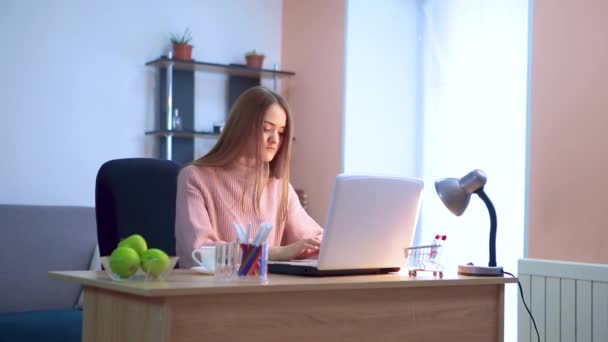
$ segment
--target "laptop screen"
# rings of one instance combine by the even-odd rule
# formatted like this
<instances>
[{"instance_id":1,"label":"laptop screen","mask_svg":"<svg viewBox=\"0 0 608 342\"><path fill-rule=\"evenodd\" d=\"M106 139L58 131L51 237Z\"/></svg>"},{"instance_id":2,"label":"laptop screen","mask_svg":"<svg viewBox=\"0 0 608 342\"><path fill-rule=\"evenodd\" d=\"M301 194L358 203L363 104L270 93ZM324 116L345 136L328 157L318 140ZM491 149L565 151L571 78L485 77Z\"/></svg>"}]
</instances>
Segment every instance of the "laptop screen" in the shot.
<instances>
[{"instance_id":1,"label":"laptop screen","mask_svg":"<svg viewBox=\"0 0 608 342\"><path fill-rule=\"evenodd\" d=\"M423 183L420 179L367 175L351 175L341 174L336 177L331 195L317 267L321 270L358 269L401 267L405 261L403 249L409 247L412 241L419 213Z\"/></svg>"}]
</instances>

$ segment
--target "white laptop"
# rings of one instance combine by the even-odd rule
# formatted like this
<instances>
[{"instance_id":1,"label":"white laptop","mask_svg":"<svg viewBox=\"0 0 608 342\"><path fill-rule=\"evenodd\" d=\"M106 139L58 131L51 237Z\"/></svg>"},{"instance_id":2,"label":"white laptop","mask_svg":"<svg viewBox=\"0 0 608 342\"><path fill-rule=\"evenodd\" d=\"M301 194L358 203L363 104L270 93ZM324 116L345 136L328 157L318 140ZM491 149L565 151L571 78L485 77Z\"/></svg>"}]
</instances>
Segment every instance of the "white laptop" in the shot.
<instances>
[{"instance_id":1,"label":"white laptop","mask_svg":"<svg viewBox=\"0 0 608 342\"><path fill-rule=\"evenodd\" d=\"M317 260L305 260L284 262L272 261L268 262L268 271L274 273L322 276L323 275L344 275L385 273L398 271L405 261L403 250L411 245L419 213L423 182L417 179L364 175L351 175L339 174L335 180L329 205L319 256Z\"/></svg>"}]
</instances>

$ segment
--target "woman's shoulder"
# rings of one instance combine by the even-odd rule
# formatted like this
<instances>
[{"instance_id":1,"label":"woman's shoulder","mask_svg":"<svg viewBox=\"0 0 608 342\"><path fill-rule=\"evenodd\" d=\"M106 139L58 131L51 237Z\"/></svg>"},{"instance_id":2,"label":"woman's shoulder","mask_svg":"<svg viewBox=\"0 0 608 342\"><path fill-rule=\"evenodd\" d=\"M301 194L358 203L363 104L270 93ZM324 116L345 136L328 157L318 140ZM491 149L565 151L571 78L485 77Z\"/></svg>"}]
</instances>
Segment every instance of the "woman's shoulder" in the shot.
<instances>
[{"instance_id":1,"label":"woman's shoulder","mask_svg":"<svg viewBox=\"0 0 608 342\"><path fill-rule=\"evenodd\" d=\"M288 182L288 191L290 192L294 192L295 194L295 189L291 182Z\"/></svg>"},{"instance_id":2,"label":"woman's shoulder","mask_svg":"<svg viewBox=\"0 0 608 342\"><path fill-rule=\"evenodd\" d=\"M288 199L290 200L294 198L297 198L297 194L294 187L291 182L288 181L287 183L288 187ZM281 180L279 179L277 179L276 184L277 182L277 187L280 188L281 184Z\"/></svg>"},{"instance_id":3,"label":"woman's shoulder","mask_svg":"<svg viewBox=\"0 0 608 342\"><path fill-rule=\"evenodd\" d=\"M180 173L180 177L192 178L203 179L208 177L213 176L218 172L218 167L204 165L194 164L189 164L181 169Z\"/></svg>"}]
</instances>

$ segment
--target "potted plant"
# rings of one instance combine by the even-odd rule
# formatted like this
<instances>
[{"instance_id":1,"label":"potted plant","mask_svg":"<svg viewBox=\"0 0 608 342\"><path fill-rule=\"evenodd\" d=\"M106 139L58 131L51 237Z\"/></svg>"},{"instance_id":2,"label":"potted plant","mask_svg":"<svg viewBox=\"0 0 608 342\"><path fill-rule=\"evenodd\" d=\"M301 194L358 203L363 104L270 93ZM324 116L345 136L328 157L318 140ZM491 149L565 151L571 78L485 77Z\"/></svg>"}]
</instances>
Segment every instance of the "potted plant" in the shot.
<instances>
[{"instance_id":1,"label":"potted plant","mask_svg":"<svg viewBox=\"0 0 608 342\"><path fill-rule=\"evenodd\" d=\"M248 67L261 69L264 61L265 55L259 53L255 50L251 50L245 54L246 62L246 63Z\"/></svg>"},{"instance_id":2,"label":"potted plant","mask_svg":"<svg viewBox=\"0 0 608 342\"><path fill-rule=\"evenodd\" d=\"M171 34L170 40L173 45L173 58L179 60L192 60L192 50L193 46L189 44L192 39L192 35L188 27L182 35Z\"/></svg>"}]
</instances>

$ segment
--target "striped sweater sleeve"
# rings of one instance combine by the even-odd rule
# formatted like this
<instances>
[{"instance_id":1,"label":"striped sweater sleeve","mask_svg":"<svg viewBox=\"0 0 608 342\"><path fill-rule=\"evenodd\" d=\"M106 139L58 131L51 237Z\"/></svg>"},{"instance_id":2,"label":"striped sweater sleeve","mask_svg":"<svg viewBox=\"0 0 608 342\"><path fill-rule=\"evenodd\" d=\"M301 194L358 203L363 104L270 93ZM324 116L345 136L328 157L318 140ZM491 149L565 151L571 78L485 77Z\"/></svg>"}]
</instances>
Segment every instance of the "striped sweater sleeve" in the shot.
<instances>
[{"instance_id":1,"label":"striped sweater sleeve","mask_svg":"<svg viewBox=\"0 0 608 342\"><path fill-rule=\"evenodd\" d=\"M179 173L177 186L176 205L175 234L176 240L176 251L181 268L187 268L195 266L191 256L192 250L204 244L219 240L217 232L212 225L206 207L201 184L199 180L194 173L192 167L186 167Z\"/></svg>"},{"instance_id":2,"label":"striped sweater sleeve","mask_svg":"<svg viewBox=\"0 0 608 342\"><path fill-rule=\"evenodd\" d=\"M321 236L323 232L323 228L313 219L308 214L301 205L297 194L290 183L289 187L288 198L288 210L284 233L282 241L282 245L288 245L303 239Z\"/></svg>"}]
</instances>

